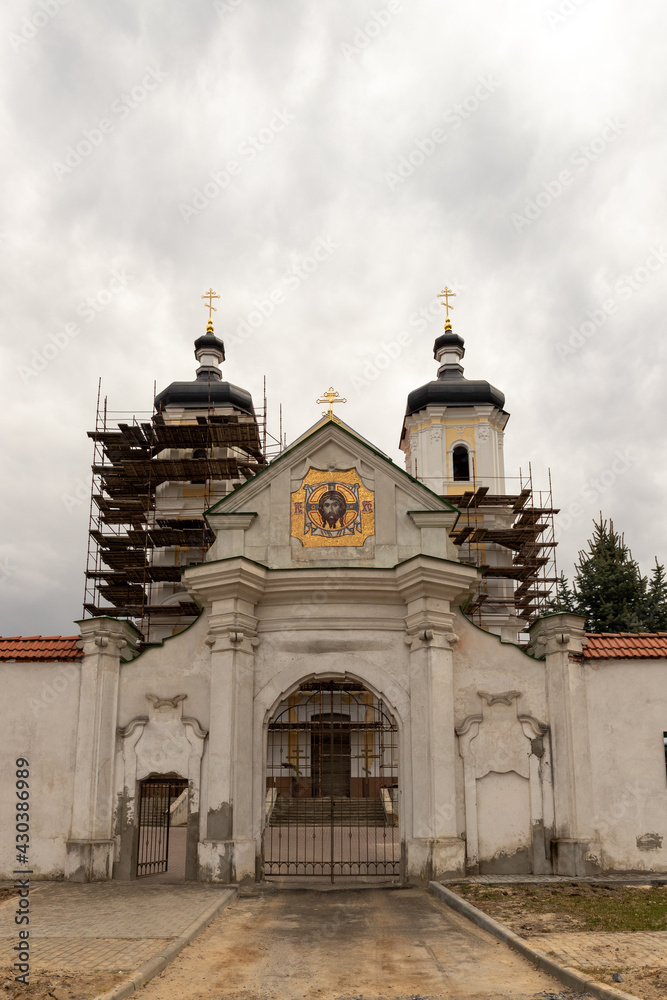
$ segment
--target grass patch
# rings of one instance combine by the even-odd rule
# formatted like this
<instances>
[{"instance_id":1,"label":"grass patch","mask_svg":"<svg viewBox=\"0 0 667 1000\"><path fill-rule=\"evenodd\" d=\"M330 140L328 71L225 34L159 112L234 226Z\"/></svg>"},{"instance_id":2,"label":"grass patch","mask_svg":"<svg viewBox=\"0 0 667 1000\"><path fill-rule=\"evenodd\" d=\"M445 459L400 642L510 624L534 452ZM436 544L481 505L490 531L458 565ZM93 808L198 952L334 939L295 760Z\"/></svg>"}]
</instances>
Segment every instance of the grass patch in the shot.
<instances>
[{"instance_id":1,"label":"grass patch","mask_svg":"<svg viewBox=\"0 0 667 1000\"><path fill-rule=\"evenodd\" d=\"M605 886L574 882L565 884L519 885L498 887L469 885L452 887L458 894L494 917L507 924L518 933L547 933L551 930L626 932L667 931L667 886Z\"/></svg>"}]
</instances>

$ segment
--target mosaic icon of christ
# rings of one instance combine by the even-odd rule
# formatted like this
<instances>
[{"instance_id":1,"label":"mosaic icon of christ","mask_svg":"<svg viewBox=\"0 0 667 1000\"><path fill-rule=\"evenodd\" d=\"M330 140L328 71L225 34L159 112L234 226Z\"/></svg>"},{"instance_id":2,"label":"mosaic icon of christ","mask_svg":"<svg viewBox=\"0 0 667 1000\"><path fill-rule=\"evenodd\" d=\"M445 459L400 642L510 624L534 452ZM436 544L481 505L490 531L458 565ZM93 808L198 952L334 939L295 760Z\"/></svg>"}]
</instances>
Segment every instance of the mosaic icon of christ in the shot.
<instances>
[{"instance_id":1,"label":"mosaic icon of christ","mask_svg":"<svg viewBox=\"0 0 667 1000\"><path fill-rule=\"evenodd\" d=\"M344 517L347 509L347 505L344 497L341 492L335 490L331 490L324 493L319 501L318 510L321 517L323 527L330 530L335 529L337 526L344 527Z\"/></svg>"}]
</instances>

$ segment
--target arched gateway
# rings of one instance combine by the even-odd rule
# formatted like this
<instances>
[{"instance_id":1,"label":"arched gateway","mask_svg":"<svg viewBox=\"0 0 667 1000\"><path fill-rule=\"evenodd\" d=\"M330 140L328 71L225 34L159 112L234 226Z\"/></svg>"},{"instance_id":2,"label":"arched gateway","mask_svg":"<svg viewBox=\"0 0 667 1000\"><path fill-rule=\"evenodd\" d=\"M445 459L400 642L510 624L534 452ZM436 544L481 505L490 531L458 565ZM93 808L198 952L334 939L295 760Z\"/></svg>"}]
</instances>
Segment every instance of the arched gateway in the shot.
<instances>
[{"instance_id":1,"label":"arched gateway","mask_svg":"<svg viewBox=\"0 0 667 1000\"><path fill-rule=\"evenodd\" d=\"M398 878L401 873L401 845L399 832L398 781L398 726L383 701L357 681L316 678L303 682L298 689L278 706L268 726L266 777L265 826L263 841L264 876L316 876L329 878L370 877Z\"/></svg>"}]
</instances>

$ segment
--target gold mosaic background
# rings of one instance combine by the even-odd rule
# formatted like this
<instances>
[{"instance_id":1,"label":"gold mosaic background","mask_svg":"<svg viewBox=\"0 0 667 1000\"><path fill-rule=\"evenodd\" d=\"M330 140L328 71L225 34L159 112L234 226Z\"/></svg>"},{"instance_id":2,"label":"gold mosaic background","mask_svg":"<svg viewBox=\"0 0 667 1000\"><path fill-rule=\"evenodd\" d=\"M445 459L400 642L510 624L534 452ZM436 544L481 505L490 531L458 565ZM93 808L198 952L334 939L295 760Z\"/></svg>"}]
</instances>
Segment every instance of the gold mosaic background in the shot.
<instances>
[{"instance_id":1,"label":"gold mosaic background","mask_svg":"<svg viewBox=\"0 0 667 1000\"><path fill-rule=\"evenodd\" d=\"M375 534L375 511L374 492L365 488L356 470L333 471L310 469L303 481L301 488L291 494L291 536L298 538L305 547L362 546L368 537ZM306 486L326 485L330 483L339 483L343 485L353 485L358 484L361 525L361 532L332 537L327 535L314 535L305 531L306 519Z\"/></svg>"}]
</instances>

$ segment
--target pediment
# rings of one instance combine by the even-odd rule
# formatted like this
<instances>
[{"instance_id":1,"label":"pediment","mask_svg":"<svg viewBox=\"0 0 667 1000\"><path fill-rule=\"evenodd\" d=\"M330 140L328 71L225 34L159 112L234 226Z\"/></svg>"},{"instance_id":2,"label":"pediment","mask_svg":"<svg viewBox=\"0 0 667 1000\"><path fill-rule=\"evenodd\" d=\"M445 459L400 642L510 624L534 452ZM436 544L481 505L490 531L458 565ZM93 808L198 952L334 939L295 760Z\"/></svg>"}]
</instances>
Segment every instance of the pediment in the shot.
<instances>
[{"instance_id":1,"label":"pediment","mask_svg":"<svg viewBox=\"0 0 667 1000\"><path fill-rule=\"evenodd\" d=\"M446 539L459 514L450 504L403 471L386 456L350 429L329 419L299 440L256 476L207 511L207 520L219 538L211 550L211 559L243 555L269 566L284 566L327 561L364 560L376 565L393 565L422 551L423 534L429 534L436 551L425 553L456 559L455 550Z\"/></svg>"}]
</instances>

